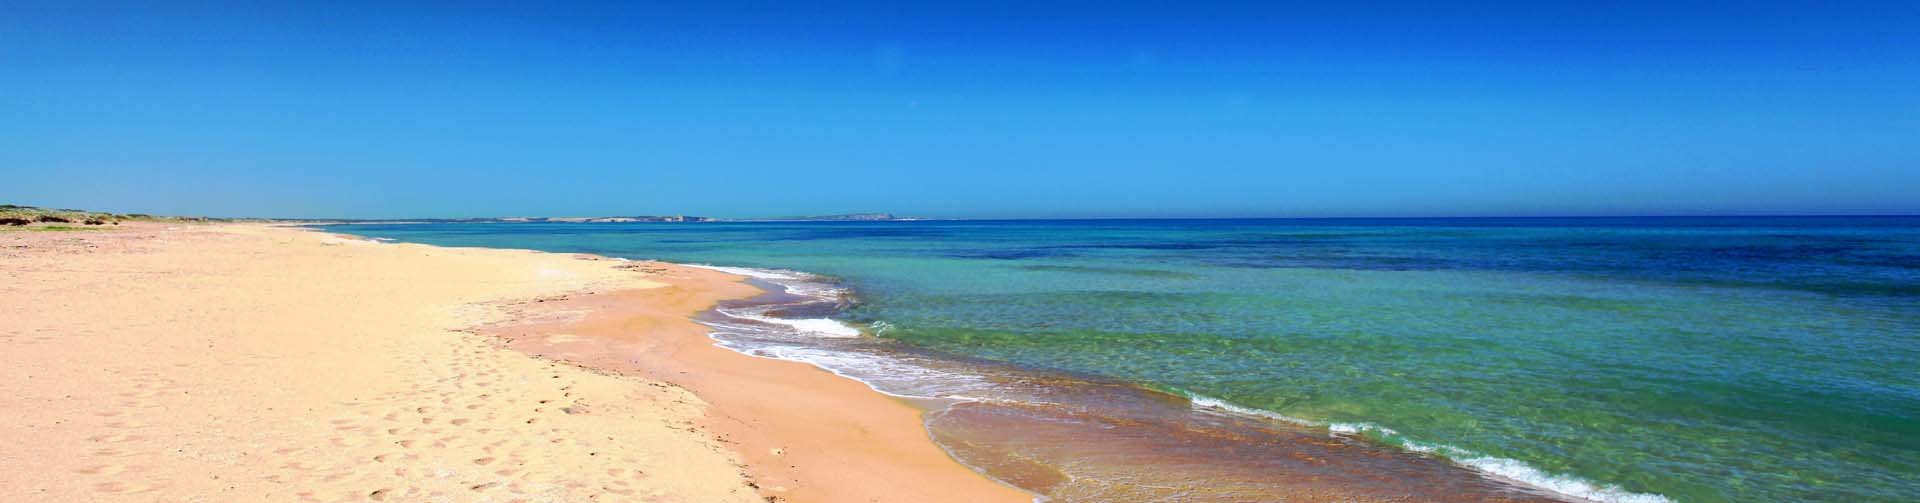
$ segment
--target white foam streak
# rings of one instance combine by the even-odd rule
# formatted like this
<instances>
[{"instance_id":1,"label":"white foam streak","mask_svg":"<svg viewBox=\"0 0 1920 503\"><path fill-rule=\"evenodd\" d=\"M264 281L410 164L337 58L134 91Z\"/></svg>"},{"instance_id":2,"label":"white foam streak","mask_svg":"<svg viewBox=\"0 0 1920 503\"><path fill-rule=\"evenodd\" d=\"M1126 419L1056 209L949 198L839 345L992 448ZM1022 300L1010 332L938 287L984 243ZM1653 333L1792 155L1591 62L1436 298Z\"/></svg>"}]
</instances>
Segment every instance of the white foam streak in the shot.
<instances>
[{"instance_id":1,"label":"white foam streak","mask_svg":"<svg viewBox=\"0 0 1920 503\"><path fill-rule=\"evenodd\" d=\"M844 288L836 287L821 281L819 276L797 271L692 264L691 267L706 269L764 280L779 285L788 293L828 301L840 300L847 292ZM844 338L860 337L862 333L858 328L840 321L826 318L813 318L795 319L766 316L762 310L750 309L721 309L720 313L739 319L788 327L801 334L821 337Z\"/></svg>"},{"instance_id":2,"label":"white foam streak","mask_svg":"<svg viewBox=\"0 0 1920 503\"><path fill-rule=\"evenodd\" d=\"M686 264L690 267L712 270L732 274L760 279L773 280L806 280L810 275L796 271L769 269L761 269L725 266L717 266L701 264Z\"/></svg>"},{"instance_id":3,"label":"white foam streak","mask_svg":"<svg viewBox=\"0 0 1920 503\"><path fill-rule=\"evenodd\" d=\"M752 356L806 363L843 377L863 383L875 391L892 396L916 399L928 399L943 398L960 401L974 401L973 399L954 396L944 396L935 391L946 389L976 389L992 385L977 376L941 371L880 356L783 345L761 346L745 346L723 338L715 337L719 345ZM885 376L890 385L883 388L874 376ZM724 332L713 332L716 337Z\"/></svg>"},{"instance_id":4,"label":"white foam streak","mask_svg":"<svg viewBox=\"0 0 1920 503\"><path fill-rule=\"evenodd\" d=\"M1672 503L1664 495L1629 492L1616 486L1598 484L1578 477L1548 473L1518 460L1483 455L1457 447L1419 442L1405 437L1395 430L1370 423L1322 423L1236 405L1219 399L1188 393L1193 408L1200 410L1209 409L1309 426L1324 426L1334 435L1350 436L1368 433L1414 452L1439 454L1460 465L1476 470L1489 477L1585 500L1604 503Z\"/></svg>"},{"instance_id":5,"label":"white foam streak","mask_svg":"<svg viewBox=\"0 0 1920 503\"><path fill-rule=\"evenodd\" d=\"M1252 416L1307 426L1319 426L1319 423L1262 410L1239 406L1225 401L1200 395L1188 394L1193 408L1204 410L1210 409L1248 416Z\"/></svg>"},{"instance_id":6,"label":"white foam streak","mask_svg":"<svg viewBox=\"0 0 1920 503\"><path fill-rule=\"evenodd\" d=\"M1314 421L1237 405L1223 400L1188 393L1193 409L1199 412L1226 413L1327 429L1331 434L1343 436L1363 435L1416 452L1437 454L1492 478L1590 501L1605 503L1671 503L1662 495L1637 493L1571 476L1551 474L1517 460L1488 456L1451 446L1415 441L1390 428L1363 422L1347 423ZM992 400L963 392L993 385L977 377L939 371L888 358L779 344L765 345L730 342L720 334L730 330L753 332L766 330L744 325L708 322L719 330L712 334L722 346L755 356L804 362L863 383L880 392L894 396L928 398L936 396L965 401ZM692 266L764 280L782 286L788 293L823 300L839 300L847 291L820 280L819 276L797 271L702 265ZM860 329L839 321L825 318L793 319L772 317L755 308L722 309L721 314L739 320L784 327L799 335L830 338L852 338L862 336ZM894 391L882 390L873 379L884 379ZM880 332L891 327L877 322L873 328Z\"/></svg>"},{"instance_id":7,"label":"white foam streak","mask_svg":"<svg viewBox=\"0 0 1920 503\"><path fill-rule=\"evenodd\" d=\"M1613 486L1601 486L1586 480L1575 477L1550 474L1516 460L1486 456L1461 459L1455 457L1454 461L1491 475L1553 492L1605 503L1671 503L1671 500L1661 495L1629 492Z\"/></svg>"},{"instance_id":8,"label":"white foam streak","mask_svg":"<svg viewBox=\"0 0 1920 503\"><path fill-rule=\"evenodd\" d=\"M778 318L740 311L722 309L721 313L737 318L763 323L780 325L789 327L800 333L824 337L834 337L847 338L858 337L862 335L859 329L839 321L825 318L793 319Z\"/></svg>"}]
</instances>

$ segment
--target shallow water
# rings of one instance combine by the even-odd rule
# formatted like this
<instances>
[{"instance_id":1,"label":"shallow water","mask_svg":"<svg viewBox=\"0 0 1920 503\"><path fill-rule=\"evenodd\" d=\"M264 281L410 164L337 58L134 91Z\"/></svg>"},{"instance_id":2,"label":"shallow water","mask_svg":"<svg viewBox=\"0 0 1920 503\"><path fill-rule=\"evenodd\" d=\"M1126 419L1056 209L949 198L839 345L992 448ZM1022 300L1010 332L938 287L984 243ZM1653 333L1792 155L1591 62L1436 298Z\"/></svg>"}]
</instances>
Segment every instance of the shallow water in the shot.
<instances>
[{"instance_id":1,"label":"shallow water","mask_svg":"<svg viewBox=\"0 0 1920 503\"><path fill-rule=\"evenodd\" d=\"M1920 317L1920 218L1724 218L1714 219L1275 220L645 224L461 224L336 226L330 230L432 244L526 248L817 273L767 277L803 295L714 314L721 340L740 349L819 363L899 394L983 399L934 415L931 428L959 457L1000 477L1068 499L1238 500L1285 485L1298 500L1414 494L1464 500L1535 496L1547 491L1620 501L1920 501ZM1527 484L1529 491L1486 484L1475 472ZM832 317L879 337L850 337L839 324L805 319ZM1207 476L1218 495L1177 484ZM1451 459L1454 465L1418 462L1423 456ZM860 302L841 304L843 287Z\"/></svg>"}]
</instances>

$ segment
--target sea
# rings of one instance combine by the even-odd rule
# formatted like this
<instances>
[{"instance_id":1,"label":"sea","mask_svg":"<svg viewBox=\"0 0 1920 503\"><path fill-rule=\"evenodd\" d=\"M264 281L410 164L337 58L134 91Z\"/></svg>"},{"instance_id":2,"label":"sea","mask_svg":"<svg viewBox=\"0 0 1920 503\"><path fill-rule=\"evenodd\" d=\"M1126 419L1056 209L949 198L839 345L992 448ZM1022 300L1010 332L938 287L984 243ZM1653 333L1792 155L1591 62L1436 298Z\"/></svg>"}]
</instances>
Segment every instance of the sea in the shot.
<instances>
[{"instance_id":1,"label":"sea","mask_svg":"<svg viewBox=\"0 0 1920 503\"><path fill-rule=\"evenodd\" d=\"M722 304L702 317L718 344L757 356L806 361L927 407L928 433L961 462L1051 501L1595 501L1607 502L1920 501L1920 217L1639 217L1625 218L1304 219L617 223L457 223L332 225L328 231L407 242L587 253L699 265L746 275L769 294Z\"/></svg>"}]
</instances>

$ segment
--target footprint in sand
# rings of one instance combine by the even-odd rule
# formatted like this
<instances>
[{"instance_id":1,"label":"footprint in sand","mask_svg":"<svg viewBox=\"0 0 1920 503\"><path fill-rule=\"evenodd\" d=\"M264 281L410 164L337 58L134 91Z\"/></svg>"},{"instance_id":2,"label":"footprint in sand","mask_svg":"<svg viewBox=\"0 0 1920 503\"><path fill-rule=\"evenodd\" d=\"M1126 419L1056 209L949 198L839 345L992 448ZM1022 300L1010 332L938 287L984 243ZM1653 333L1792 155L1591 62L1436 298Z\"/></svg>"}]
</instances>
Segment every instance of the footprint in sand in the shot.
<instances>
[{"instance_id":1,"label":"footprint in sand","mask_svg":"<svg viewBox=\"0 0 1920 503\"><path fill-rule=\"evenodd\" d=\"M78 473L92 475L116 475L125 472L130 466L117 464L109 464L90 467L77 470Z\"/></svg>"},{"instance_id":2,"label":"footprint in sand","mask_svg":"<svg viewBox=\"0 0 1920 503\"><path fill-rule=\"evenodd\" d=\"M145 438L139 435L123 434L107 434L103 435L89 436L87 440L94 442L107 443L121 443L141 440Z\"/></svg>"},{"instance_id":3,"label":"footprint in sand","mask_svg":"<svg viewBox=\"0 0 1920 503\"><path fill-rule=\"evenodd\" d=\"M94 484L92 488L97 492L117 494L136 494L150 492L158 488L158 486L141 483L131 483L119 481L109 481Z\"/></svg>"},{"instance_id":4,"label":"footprint in sand","mask_svg":"<svg viewBox=\"0 0 1920 503\"><path fill-rule=\"evenodd\" d=\"M111 448L104 448L93 451L92 455L100 457L124 457L136 454L132 451L124 449L109 447Z\"/></svg>"}]
</instances>

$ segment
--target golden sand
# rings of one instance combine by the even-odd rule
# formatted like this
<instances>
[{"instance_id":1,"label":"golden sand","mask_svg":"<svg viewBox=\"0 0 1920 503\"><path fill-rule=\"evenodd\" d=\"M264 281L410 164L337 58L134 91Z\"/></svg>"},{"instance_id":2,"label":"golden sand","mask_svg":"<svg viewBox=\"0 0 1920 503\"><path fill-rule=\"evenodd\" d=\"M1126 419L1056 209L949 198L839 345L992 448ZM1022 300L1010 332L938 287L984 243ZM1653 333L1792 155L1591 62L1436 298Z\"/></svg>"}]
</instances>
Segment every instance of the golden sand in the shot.
<instances>
[{"instance_id":1,"label":"golden sand","mask_svg":"<svg viewBox=\"0 0 1920 503\"><path fill-rule=\"evenodd\" d=\"M1026 495L987 480L958 464L927 440L916 409L806 365L752 358L715 347L688 317L722 298L753 293L736 278L699 269L538 252L387 244L265 225L153 225L127 225L109 232L0 232L0 483L0 501L766 501L1026 501Z\"/></svg>"}]
</instances>

